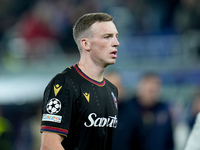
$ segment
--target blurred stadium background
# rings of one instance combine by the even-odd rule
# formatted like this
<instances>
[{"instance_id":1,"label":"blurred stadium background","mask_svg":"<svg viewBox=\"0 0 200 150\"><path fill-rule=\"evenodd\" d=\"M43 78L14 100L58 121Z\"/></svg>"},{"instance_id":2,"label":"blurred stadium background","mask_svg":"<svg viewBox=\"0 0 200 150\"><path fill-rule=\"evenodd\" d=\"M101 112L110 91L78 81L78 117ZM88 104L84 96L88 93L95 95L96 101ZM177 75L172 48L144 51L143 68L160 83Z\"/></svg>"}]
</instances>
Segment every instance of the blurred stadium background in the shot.
<instances>
[{"instance_id":1,"label":"blurred stadium background","mask_svg":"<svg viewBox=\"0 0 200 150\"><path fill-rule=\"evenodd\" d=\"M36 115L38 106L41 102L45 86L54 75L79 61L79 54L72 36L72 28L75 21L82 15L89 12L105 12L111 14L115 19L114 21L118 29L120 45L116 64L108 67L108 70L115 70L120 73L126 90L128 95L133 95L138 80L143 73L147 71L155 71L160 75L163 82L162 95L165 101L169 102L173 106L175 118L174 124L176 145L176 150L183 148L184 142L188 134L187 119L195 93L200 92L200 0L161 0L103 0L99 1L95 0L27 0L1 0L0 13L0 104L2 112L2 117L6 118L11 126L11 145L10 149L16 148L22 150L20 137L24 137L29 130L23 128L23 124L31 117Z\"/></svg>"}]
</instances>

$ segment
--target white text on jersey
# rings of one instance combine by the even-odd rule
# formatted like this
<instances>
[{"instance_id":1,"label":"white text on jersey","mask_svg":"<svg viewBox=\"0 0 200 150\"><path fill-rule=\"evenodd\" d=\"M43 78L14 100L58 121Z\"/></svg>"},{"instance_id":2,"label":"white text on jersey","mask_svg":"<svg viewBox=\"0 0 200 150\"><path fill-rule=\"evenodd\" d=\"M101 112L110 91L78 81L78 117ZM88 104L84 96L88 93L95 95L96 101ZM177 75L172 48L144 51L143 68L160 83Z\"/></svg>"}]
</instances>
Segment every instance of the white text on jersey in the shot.
<instances>
[{"instance_id":1,"label":"white text on jersey","mask_svg":"<svg viewBox=\"0 0 200 150\"><path fill-rule=\"evenodd\" d=\"M114 116L109 116L108 118L102 117L97 117L97 114L96 113L92 113L88 115L88 120L90 121L89 125L86 121L84 124L86 127L93 127L91 126L98 127L106 127L104 126L108 127L111 127L116 128L117 126L118 121L116 116L112 117Z\"/></svg>"}]
</instances>

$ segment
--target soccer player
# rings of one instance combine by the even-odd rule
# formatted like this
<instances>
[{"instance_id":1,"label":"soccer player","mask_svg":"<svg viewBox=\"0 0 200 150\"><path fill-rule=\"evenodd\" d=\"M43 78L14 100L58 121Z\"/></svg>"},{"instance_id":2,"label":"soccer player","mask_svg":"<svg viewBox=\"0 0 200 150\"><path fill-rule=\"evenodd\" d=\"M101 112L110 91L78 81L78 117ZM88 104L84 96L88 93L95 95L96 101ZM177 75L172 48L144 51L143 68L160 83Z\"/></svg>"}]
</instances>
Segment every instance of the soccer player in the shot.
<instances>
[{"instance_id":1,"label":"soccer player","mask_svg":"<svg viewBox=\"0 0 200 150\"><path fill-rule=\"evenodd\" d=\"M73 36L80 52L80 61L76 64L66 69L61 73L55 76L48 85L45 90L43 102L43 115L41 129L42 135L41 150L110 150L112 149L112 144L113 134L118 122L117 117L118 108L117 107L117 99L118 93L116 87L103 77L104 71L107 66L115 63L117 56L117 47L119 46L118 37L118 32L111 16L105 13L89 13L91 14L86 14L79 18L73 29Z\"/></svg>"}]
</instances>

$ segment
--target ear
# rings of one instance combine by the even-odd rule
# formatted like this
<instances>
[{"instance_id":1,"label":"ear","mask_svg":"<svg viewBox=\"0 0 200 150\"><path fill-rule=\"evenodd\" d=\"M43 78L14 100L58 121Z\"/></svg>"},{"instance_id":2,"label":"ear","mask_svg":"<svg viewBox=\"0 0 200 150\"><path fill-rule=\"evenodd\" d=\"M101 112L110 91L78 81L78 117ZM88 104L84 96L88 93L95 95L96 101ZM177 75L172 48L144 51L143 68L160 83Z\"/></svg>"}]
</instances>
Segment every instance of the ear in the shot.
<instances>
[{"instance_id":1,"label":"ear","mask_svg":"<svg viewBox=\"0 0 200 150\"><path fill-rule=\"evenodd\" d=\"M90 44L88 39L87 38L83 38L82 40L81 38L81 44L82 48L86 50L86 51L90 51Z\"/></svg>"}]
</instances>

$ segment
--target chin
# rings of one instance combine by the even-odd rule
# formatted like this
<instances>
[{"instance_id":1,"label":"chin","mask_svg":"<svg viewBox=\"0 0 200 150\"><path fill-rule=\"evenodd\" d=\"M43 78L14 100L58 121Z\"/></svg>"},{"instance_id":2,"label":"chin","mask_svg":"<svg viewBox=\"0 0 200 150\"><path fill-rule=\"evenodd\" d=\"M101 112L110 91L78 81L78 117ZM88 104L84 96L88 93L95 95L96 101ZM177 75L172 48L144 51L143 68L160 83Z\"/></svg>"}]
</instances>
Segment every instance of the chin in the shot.
<instances>
[{"instance_id":1,"label":"chin","mask_svg":"<svg viewBox=\"0 0 200 150\"><path fill-rule=\"evenodd\" d=\"M115 64L116 60L106 63L105 67L106 66L107 67L109 65Z\"/></svg>"},{"instance_id":2,"label":"chin","mask_svg":"<svg viewBox=\"0 0 200 150\"><path fill-rule=\"evenodd\" d=\"M113 59L111 62L111 64L115 64L116 63L116 59Z\"/></svg>"}]
</instances>

